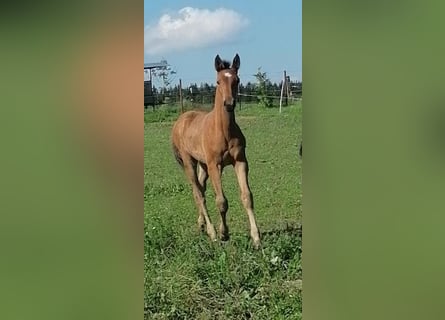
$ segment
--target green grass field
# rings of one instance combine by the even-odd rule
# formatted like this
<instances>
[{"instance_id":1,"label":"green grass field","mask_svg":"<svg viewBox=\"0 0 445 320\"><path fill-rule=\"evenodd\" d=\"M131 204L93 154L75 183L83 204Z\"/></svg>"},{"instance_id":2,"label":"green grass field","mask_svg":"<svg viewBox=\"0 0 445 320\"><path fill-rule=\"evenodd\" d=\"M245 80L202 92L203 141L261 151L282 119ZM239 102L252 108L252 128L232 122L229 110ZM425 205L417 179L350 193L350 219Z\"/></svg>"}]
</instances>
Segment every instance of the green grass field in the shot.
<instances>
[{"instance_id":1,"label":"green grass field","mask_svg":"<svg viewBox=\"0 0 445 320\"><path fill-rule=\"evenodd\" d=\"M197 214L190 187L181 169L172 156L170 140L171 127L178 114L169 108L145 112L144 228L145 310L145 319L301 319L302 307L301 228L301 160L298 156L298 144L301 139L301 103L295 104L284 108L280 115L277 108L264 109L254 105L243 105L241 110L237 107L236 118L247 140L247 154L250 169L249 178L254 199L257 222L262 233L263 249L255 251L250 242L248 219L240 201L237 181L232 167L226 167L223 174L223 188L229 203L227 219L231 237L227 243L211 243L206 234L198 233ZM207 204L210 216L216 228L221 220L215 206L213 190L209 180L207 191Z\"/></svg>"}]
</instances>

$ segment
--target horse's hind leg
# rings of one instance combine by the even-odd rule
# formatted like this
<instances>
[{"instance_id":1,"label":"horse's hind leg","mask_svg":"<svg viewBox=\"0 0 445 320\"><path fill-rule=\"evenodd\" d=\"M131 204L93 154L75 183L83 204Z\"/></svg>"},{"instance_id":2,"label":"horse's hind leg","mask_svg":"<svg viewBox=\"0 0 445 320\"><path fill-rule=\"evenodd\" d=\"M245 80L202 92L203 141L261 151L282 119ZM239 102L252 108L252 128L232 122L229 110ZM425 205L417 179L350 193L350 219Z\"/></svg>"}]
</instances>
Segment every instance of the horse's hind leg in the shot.
<instances>
[{"instance_id":1,"label":"horse's hind leg","mask_svg":"<svg viewBox=\"0 0 445 320\"><path fill-rule=\"evenodd\" d=\"M229 240L229 231L228 227L226 223L226 215L228 208L228 203L226 198L223 192L222 185L221 176L222 172L222 168L220 164L209 164L208 168L208 172L210 176L215 193L216 205L220 213L221 221L219 229L221 237L221 240L225 241Z\"/></svg>"},{"instance_id":2,"label":"horse's hind leg","mask_svg":"<svg viewBox=\"0 0 445 320\"><path fill-rule=\"evenodd\" d=\"M241 199L244 207L247 213L249 219L251 235L255 248L259 248L261 244L259 231L256 222L253 209L253 198L248 182L248 164L245 155L235 162L234 166L238 181L240 189L241 195Z\"/></svg>"},{"instance_id":3,"label":"horse's hind leg","mask_svg":"<svg viewBox=\"0 0 445 320\"><path fill-rule=\"evenodd\" d=\"M197 166L197 170L198 180L204 200L204 204L205 204L205 200L206 184L208 177L207 167L205 164L201 163L198 162ZM204 232L206 224L205 219L205 215L202 210L199 210L198 222L198 226L202 232L203 230Z\"/></svg>"},{"instance_id":4,"label":"horse's hind leg","mask_svg":"<svg viewBox=\"0 0 445 320\"><path fill-rule=\"evenodd\" d=\"M216 233L214 227L211 222L207 212L204 194L202 188L198 179L197 168L197 162L190 157L183 157L184 165L184 169L187 176L191 184L194 198L196 204L198 208L199 214L198 222L201 223L203 218L206 225L206 229L207 233L212 240L216 240Z\"/></svg>"}]
</instances>

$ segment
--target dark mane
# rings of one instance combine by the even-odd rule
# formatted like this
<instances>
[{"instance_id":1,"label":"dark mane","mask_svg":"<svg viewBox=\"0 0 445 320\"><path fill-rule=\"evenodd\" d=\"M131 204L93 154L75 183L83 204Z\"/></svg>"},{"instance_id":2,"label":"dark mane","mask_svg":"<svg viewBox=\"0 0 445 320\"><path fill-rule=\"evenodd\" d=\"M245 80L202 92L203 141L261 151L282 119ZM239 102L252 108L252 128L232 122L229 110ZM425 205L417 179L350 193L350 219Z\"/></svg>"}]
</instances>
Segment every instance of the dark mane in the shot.
<instances>
[{"instance_id":1,"label":"dark mane","mask_svg":"<svg viewBox=\"0 0 445 320\"><path fill-rule=\"evenodd\" d=\"M220 70L230 69L230 62L225 60L223 60L222 63L224 67L225 68L223 68Z\"/></svg>"}]
</instances>

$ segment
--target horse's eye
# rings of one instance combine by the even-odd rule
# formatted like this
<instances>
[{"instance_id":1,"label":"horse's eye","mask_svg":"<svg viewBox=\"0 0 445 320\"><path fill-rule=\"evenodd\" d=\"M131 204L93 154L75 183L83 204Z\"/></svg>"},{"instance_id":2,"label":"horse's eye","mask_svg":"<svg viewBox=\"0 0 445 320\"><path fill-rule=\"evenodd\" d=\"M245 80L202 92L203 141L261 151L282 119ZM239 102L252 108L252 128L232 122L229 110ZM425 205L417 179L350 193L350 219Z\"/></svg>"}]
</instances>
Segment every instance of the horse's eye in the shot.
<instances>
[{"instance_id":1,"label":"horse's eye","mask_svg":"<svg viewBox=\"0 0 445 320\"><path fill-rule=\"evenodd\" d=\"M218 79L217 83L219 86L220 83Z\"/></svg>"}]
</instances>

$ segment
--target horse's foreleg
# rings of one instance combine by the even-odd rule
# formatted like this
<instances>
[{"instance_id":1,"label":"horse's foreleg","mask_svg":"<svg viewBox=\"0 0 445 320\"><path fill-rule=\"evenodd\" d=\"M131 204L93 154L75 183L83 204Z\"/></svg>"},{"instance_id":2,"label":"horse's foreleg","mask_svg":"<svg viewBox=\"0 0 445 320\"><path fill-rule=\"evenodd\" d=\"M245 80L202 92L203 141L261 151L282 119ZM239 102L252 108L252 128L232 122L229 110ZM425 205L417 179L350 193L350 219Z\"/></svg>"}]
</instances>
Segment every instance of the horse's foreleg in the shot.
<instances>
[{"instance_id":1,"label":"horse's foreleg","mask_svg":"<svg viewBox=\"0 0 445 320\"><path fill-rule=\"evenodd\" d=\"M199 163L197 165L197 170L198 180L201 190L201 192L205 202L206 183L208 178L207 166L205 164ZM202 211L201 209L199 212L198 222L198 226L202 232L203 231L205 230L206 221L205 220L205 216Z\"/></svg>"},{"instance_id":2,"label":"horse's foreleg","mask_svg":"<svg viewBox=\"0 0 445 320\"><path fill-rule=\"evenodd\" d=\"M259 231L256 222L254 214L253 206L253 198L248 182L248 165L247 160L244 158L235 162L234 167L237 177L240 189L242 203L247 213L249 220L251 237L253 241L255 248L259 248L261 244Z\"/></svg>"},{"instance_id":3,"label":"horse's foreleg","mask_svg":"<svg viewBox=\"0 0 445 320\"><path fill-rule=\"evenodd\" d=\"M183 157L184 161L184 169L187 176L191 184L194 198L199 212L198 222L202 228L205 221L206 229L207 233L212 240L216 240L216 233L214 227L211 222L207 212L205 197L204 193L199 181L195 163L190 159L185 160Z\"/></svg>"},{"instance_id":4,"label":"horse's foreleg","mask_svg":"<svg viewBox=\"0 0 445 320\"><path fill-rule=\"evenodd\" d=\"M215 193L216 205L220 213L221 221L219 229L221 238L221 240L225 241L229 239L229 231L228 227L226 223L226 215L228 208L228 202L223 192L222 185L221 177L222 171L222 166L219 164L208 164L208 172L210 176Z\"/></svg>"}]
</instances>

